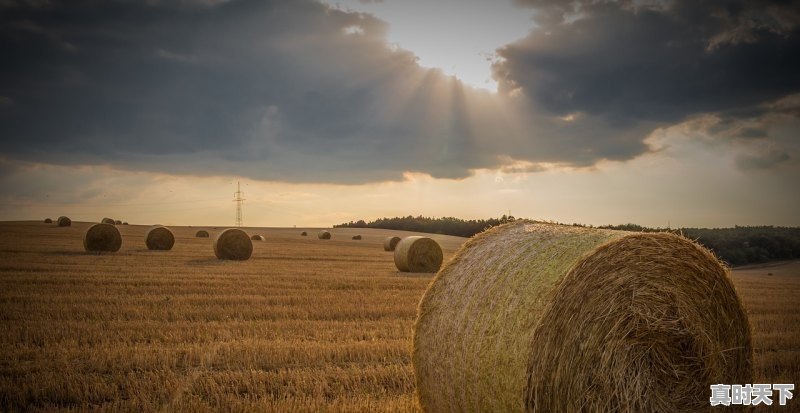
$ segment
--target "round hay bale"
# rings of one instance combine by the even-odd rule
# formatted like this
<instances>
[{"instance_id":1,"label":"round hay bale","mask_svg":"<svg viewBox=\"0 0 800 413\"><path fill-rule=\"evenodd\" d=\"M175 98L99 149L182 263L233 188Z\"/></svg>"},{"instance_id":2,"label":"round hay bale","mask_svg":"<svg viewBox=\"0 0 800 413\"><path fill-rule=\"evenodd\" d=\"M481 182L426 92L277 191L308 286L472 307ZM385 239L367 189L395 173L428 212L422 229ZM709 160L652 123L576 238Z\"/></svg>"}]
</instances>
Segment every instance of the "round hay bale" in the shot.
<instances>
[{"instance_id":1,"label":"round hay bale","mask_svg":"<svg viewBox=\"0 0 800 413\"><path fill-rule=\"evenodd\" d=\"M128 222L122 222L122 225L129 225Z\"/></svg>"},{"instance_id":2,"label":"round hay bale","mask_svg":"<svg viewBox=\"0 0 800 413\"><path fill-rule=\"evenodd\" d=\"M117 225L122 225L122 221L120 220L115 220L114 224Z\"/></svg>"},{"instance_id":3,"label":"round hay bale","mask_svg":"<svg viewBox=\"0 0 800 413\"><path fill-rule=\"evenodd\" d=\"M329 231L327 231L323 230L318 233L318 238L326 240L331 239L331 235Z\"/></svg>"},{"instance_id":4,"label":"round hay bale","mask_svg":"<svg viewBox=\"0 0 800 413\"><path fill-rule=\"evenodd\" d=\"M361 240L362 238L362 236L360 235L356 235L352 237L352 240Z\"/></svg>"},{"instance_id":5,"label":"round hay bale","mask_svg":"<svg viewBox=\"0 0 800 413\"><path fill-rule=\"evenodd\" d=\"M199 238L208 238L209 236L209 235L208 231L202 230L198 230L200 231L197 231L195 236Z\"/></svg>"},{"instance_id":6,"label":"round hay bale","mask_svg":"<svg viewBox=\"0 0 800 413\"><path fill-rule=\"evenodd\" d=\"M115 226L110 224L101 223L90 226L84 236L84 247L87 252L115 252L120 249L122 242L122 238L120 232Z\"/></svg>"},{"instance_id":7,"label":"round hay bale","mask_svg":"<svg viewBox=\"0 0 800 413\"><path fill-rule=\"evenodd\" d=\"M218 234L214 241L213 245L215 254L218 259L235 260L246 260L250 258L253 248L252 242L249 236L242 230L235 228L230 228L224 230Z\"/></svg>"},{"instance_id":8,"label":"round hay bale","mask_svg":"<svg viewBox=\"0 0 800 413\"><path fill-rule=\"evenodd\" d=\"M385 251L394 251L397 245L401 240L401 238L399 237L394 236L392 237L386 237L384 241L383 246Z\"/></svg>"},{"instance_id":9,"label":"round hay bale","mask_svg":"<svg viewBox=\"0 0 800 413\"><path fill-rule=\"evenodd\" d=\"M302 231L300 235L302 236L306 236L308 235L306 231Z\"/></svg>"},{"instance_id":10,"label":"round hay bale","mask_svg":"<svg viewBox=\"0 0 800 413\"><path fill-rule=\"evenodd\" d=\"M67 227L71 226L71 219L65 216L60 216L57 220L57 225L60 227Z\"/></svg>"},{"instance_id":11,"label":"round hay bale","mask_svg":"<svg viewBox=\"0 0 800 413\"><path fill-rule=\"evenodd\" d=\"M101 221L101 223L113 225L115 225L115 220L114 220L110 218L103 218Z\"/></svg>"},{"instance_id":12,"label":"round hay bale","mask_svg":"<svg viewBox=\"0 0 800 413\"><path fill-rule=\"evenodd\" d=\"M163 226L152 226L147 231L145 235L145 242L148 249L153 250L171 250L175 242L175 238L171 230Z\"/></svg>"},{"instance_id":13,"label":"round hay bale","mask_svg":"<svg viewBox=\"0 0 800 413\"><path fill-rule=\"evenodd\" d=\"M435 273L440 269L443 259L443 254L440 246L433 240L427 237L419 236L410 236L401 240L396 246L394 253L394 262L399 270L405 272L414 272Z\"/></svg>"},{"instance_id":14,"label":"round hay bale","mask_svg":"<svg viewBox=\"0 0 800 413\"><path fill-rule=\"evenodd\" d=\"M265 237L264 237L260 235L253 235L252 237L251 235L251 240L258 241L265 241Z\"/></svg>"},{"instance_id":15,"label":"round hay bale","mask_svg":"<svg viewBox=\"0 0 800 413\"><path fill-rule=\"evenodd\" d=\"M683 237L666 233L633 233L518 221L488 230L468 241L436 277L421 300L414 329L412 360L420 405L424 411L458 410L520 412L648 412L709 411L709 387L713 383L753 383L751 338L747 316L724 267L710 252Z\"/></svg>"},{"instance_id":16,"label":"round hay bale","mask_svg":"<svg viewBox=\"0 0 800 413\"><path fill-rule=\"evenodd\" d=\"M48 218L46 218L45 220L44 218L44 223L50 224L53 223L52 219Z\"/></svg>"}]
</instances>

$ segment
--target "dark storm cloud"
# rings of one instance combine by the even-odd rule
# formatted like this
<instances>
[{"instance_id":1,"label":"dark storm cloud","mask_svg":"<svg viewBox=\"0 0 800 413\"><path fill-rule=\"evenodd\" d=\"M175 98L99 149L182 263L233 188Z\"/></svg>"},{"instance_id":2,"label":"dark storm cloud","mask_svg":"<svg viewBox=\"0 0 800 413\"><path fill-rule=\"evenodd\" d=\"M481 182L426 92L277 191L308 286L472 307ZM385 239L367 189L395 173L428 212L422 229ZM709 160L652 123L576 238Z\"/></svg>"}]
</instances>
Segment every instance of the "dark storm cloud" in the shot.
<instances>
[{"instance_id":1,"label":"dark storm cloud","mask_svg":"<svg viewBox=\"0 0 800 413\"><path fill-rule=\"evenodd\" d=\"M536 9L541 27L525 38L504 47L498 52L503 59L495 65L494 72L504 92L520 91L541 109L557 115L579 112L594 114L618 125L633 125L643 121L675 123L697 114L706 113L747 111L800 90L800 34L798 30L798 2L778 1L734 1L678 0L667 2L622 1L618 2L518 0Z\"/></svg>"}]
</instances>

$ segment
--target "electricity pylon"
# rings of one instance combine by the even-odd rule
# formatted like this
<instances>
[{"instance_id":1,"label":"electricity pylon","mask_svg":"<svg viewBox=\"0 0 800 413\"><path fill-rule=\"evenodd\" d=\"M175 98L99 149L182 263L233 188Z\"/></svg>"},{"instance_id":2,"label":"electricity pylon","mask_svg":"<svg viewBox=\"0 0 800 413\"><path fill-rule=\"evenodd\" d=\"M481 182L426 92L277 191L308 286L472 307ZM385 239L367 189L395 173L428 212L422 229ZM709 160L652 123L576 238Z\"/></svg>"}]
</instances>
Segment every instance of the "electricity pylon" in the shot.
<instances>
[{"instance_id":1,"label":"electricity pylon","mask_svg":"<svg viewBox=\"0 0 800 413\"><path fill-rule=\"evenodd\" d=\"M240 184L237 180L237 190L234 194L234 202L236 202L236 215L235 226L240 227L243 225L242 206L244 201L245 201L244 197L244 193L240 189Z\"/></svg>"}]
</instances>

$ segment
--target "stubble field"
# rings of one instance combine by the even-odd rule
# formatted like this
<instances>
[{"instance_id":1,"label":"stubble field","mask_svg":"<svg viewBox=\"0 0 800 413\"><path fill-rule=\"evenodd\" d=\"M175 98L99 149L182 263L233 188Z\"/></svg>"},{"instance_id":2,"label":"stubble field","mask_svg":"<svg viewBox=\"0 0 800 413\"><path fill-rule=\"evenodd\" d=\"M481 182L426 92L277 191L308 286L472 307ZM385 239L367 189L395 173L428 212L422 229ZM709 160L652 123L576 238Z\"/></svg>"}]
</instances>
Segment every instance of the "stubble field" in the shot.
<instances>
[{"instance_id":1,"label":"stubble field","mask_svg":"<svg viewBox=\"0 0 800 413\"><path fill-rule=\"evenodd\" d=\"M172 251L148 251L143 242L144 226L120 226L124 247L116 254L86 254L81 239L89 223L74 223L69 229L35 222L0 223L0 410L55 411L415 411L414 384L410 361L411 331L418 303L432 276L397 272L390 253L382 251L382 239L389 235L409 235L399 231L334 229L332 241L318 240L314 229L248 229L248 233L265 235L267 241L254 241L254 255L248 262L221 262L213 256L212 237L221 229L173 227L177 240ZM756 383L797 383L800 373L800 262L778 266L733 271L733 281L745 301L754 333ZM443 246L446 261L466 239L433 236ZM212 238L194 238L197 229L208 229ZM790 401L790 410L800 405L800 399ZM350 240L354 234L364 235L361 241Z\"/></svg>"}]
</instances>

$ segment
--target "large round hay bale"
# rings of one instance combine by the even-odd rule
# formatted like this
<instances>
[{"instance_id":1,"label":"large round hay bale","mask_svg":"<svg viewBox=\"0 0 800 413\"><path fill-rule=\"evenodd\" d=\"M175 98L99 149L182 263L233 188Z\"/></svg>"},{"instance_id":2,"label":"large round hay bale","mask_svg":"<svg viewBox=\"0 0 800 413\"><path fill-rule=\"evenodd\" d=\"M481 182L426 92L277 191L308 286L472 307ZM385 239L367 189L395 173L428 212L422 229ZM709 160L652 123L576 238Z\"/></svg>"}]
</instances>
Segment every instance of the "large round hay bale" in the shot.
<instances>
[{"instance_id":1,"label":"large round hay bale","mask_svg":"<svg viewBox=\"0 0 800 413\"><path fill-rule=\"evenodd\" d=\"M52 219L48 218L45 218L44 221L44 223L50 224L53 223Z\"/></svg>"},{"instance_id":2,"label":"large round hay bale","mask_svg":"<svg viewBox=\"0 0 800 413\"><path fill-rule=\"evenodd\" d=\"M121 225L123 224L121 220L115 220L114 223L116 225Z\"/></svg>"},{"instance_id":3,"label":"large round hay bale","mask_svg":"<svg viewBox=\"0 0 800 413\"><path fill-rule=\"evenodd\" d=\"M709 398L711 383L753 383L751 338L747 317L725 269L711 253L687 239L668 233L631 233L519 221L488 230L467 242L434 279L420 303L414 330L412 359L420 404L425 411L584 412L649 412L710 411Z\"/></svg>"},{"instance_id":4,"label":"large round hay bale","mask_svg":"<svg viewBox=\"0 0 800 413\"><path fill-rule=\"evenodd\" d=\"M60 227L67 227L71 226L71 219L65 216L60 216L57 220L57 225Z\"/></svg>"},{"instance_id":5,"label":"large round hay bale","mask_svg":"<svg viewBox=\"0 0 800 413\"><path fill-rule=\"evenodd\" d=\"M360 235L356 235L352 237L352 240L361 240L362 238L362 236Z\"/></svg>"},{"instance_id":6,"label":"large round hay bale","mask_svg":"<svg viewBox=\"0 0 800 413\"><path fill-rule=\"evenodd\" d=\"M392 237L386 237L384 241L383 246L385 251L394 251L397 245L401 240L401 238L399 237L394 236Z\"/></svg>"},{"instance_id":7,"label":"large round hay bale","mask_svg":"<svg viewBox=\"0 0 800 413\"><path fill-rule=\"evenodd\" d=\"M318 238L326 240L331 239L331 235L329 231L327 231L323 230L318 233Z\"/></svg>"},{"instance_id":8,"label":"large round hay bale","mask_svg":"<svg viewBox=\"0 0 800 413\"><path fill-rule=\"evenodd\" d=\"M253 248L252 242L249 236L242 230L235 228L230 228L224 230L218 234L213 243L214 251L217 258L229 260L246 260L250 258Z\"/></svg>"},{"instance_id":9,"label":"large round hay bale","mask_svg":"<svg viewBox=\"0 0 800 413\"><path fill-rule=\"evenodd\" d=\"M115 220L114 220L110 218L102 218L101 223L113 225L115 225Z\"/></svg>"},{"instance_id":10,"label":"large round hay bale","mask_svg":"<svg viewBox=\"0 0 800 413\"><path fill-rule=\"evenodd\" d=\"M251 235L251 240L258 241L265 241L265 237L264 237L260 235L253 235L252 237Z\"/></svg>"},{"instance_id":11,"label":"large round hay bale","mask_svg":"<svg viewBox=\"0 0 800 413\"><path fill-rule=\"evenodd\" d=\"M110 224L101 223L90 226L84 236L84 247L87 252L115 252L120 249L122 242L122 238L120 232L114 225Z\"/></svg>"},{"instance_id":12,"label":"large round hay bale","mask_svg":"<svg viewBox=\"0 0 800 413\"><path fill-rule=\"evenodd\" d=\"M208 231L202 230L200 230L196 232L196 237L201 238L208 238L209 236L209 235Z\"/></svg>"},{"instance_id":13,"label":"large round hay bale","mask_svg":"<svg viewBox=\"0 0 800 413\"><path fill-rule=\"evenodd\" d=\"M170 250L174 246L175 238L172 232L167 227L161 226L152 226L147 231L145 235L145 242L148 249L153 250Z\"/></svg>"},{"instance_id":14,"label":"large round hay bale","mask_svg":"<svg viewBox=\"0 0 800 413\"><path fill-rule=\"evenodd\" d=\"M394 253L394 262L399 270L405 272L417 272L432 273L436 272L440 269L443 259L443 254L440 246L433 240L427 237L419 236L410 236L401 240L396 246Z\"/></svg>"},{"instance_id":15,"label":"large round hay bale","mask_svg":"<svg viewBox=\"0 0 800 413\"><path fill-rule=\"evenodd\" d=\"M300 235L302 236L306 236L308 235L306 231L302 231Z\"/></svg>"}]
</instances>

